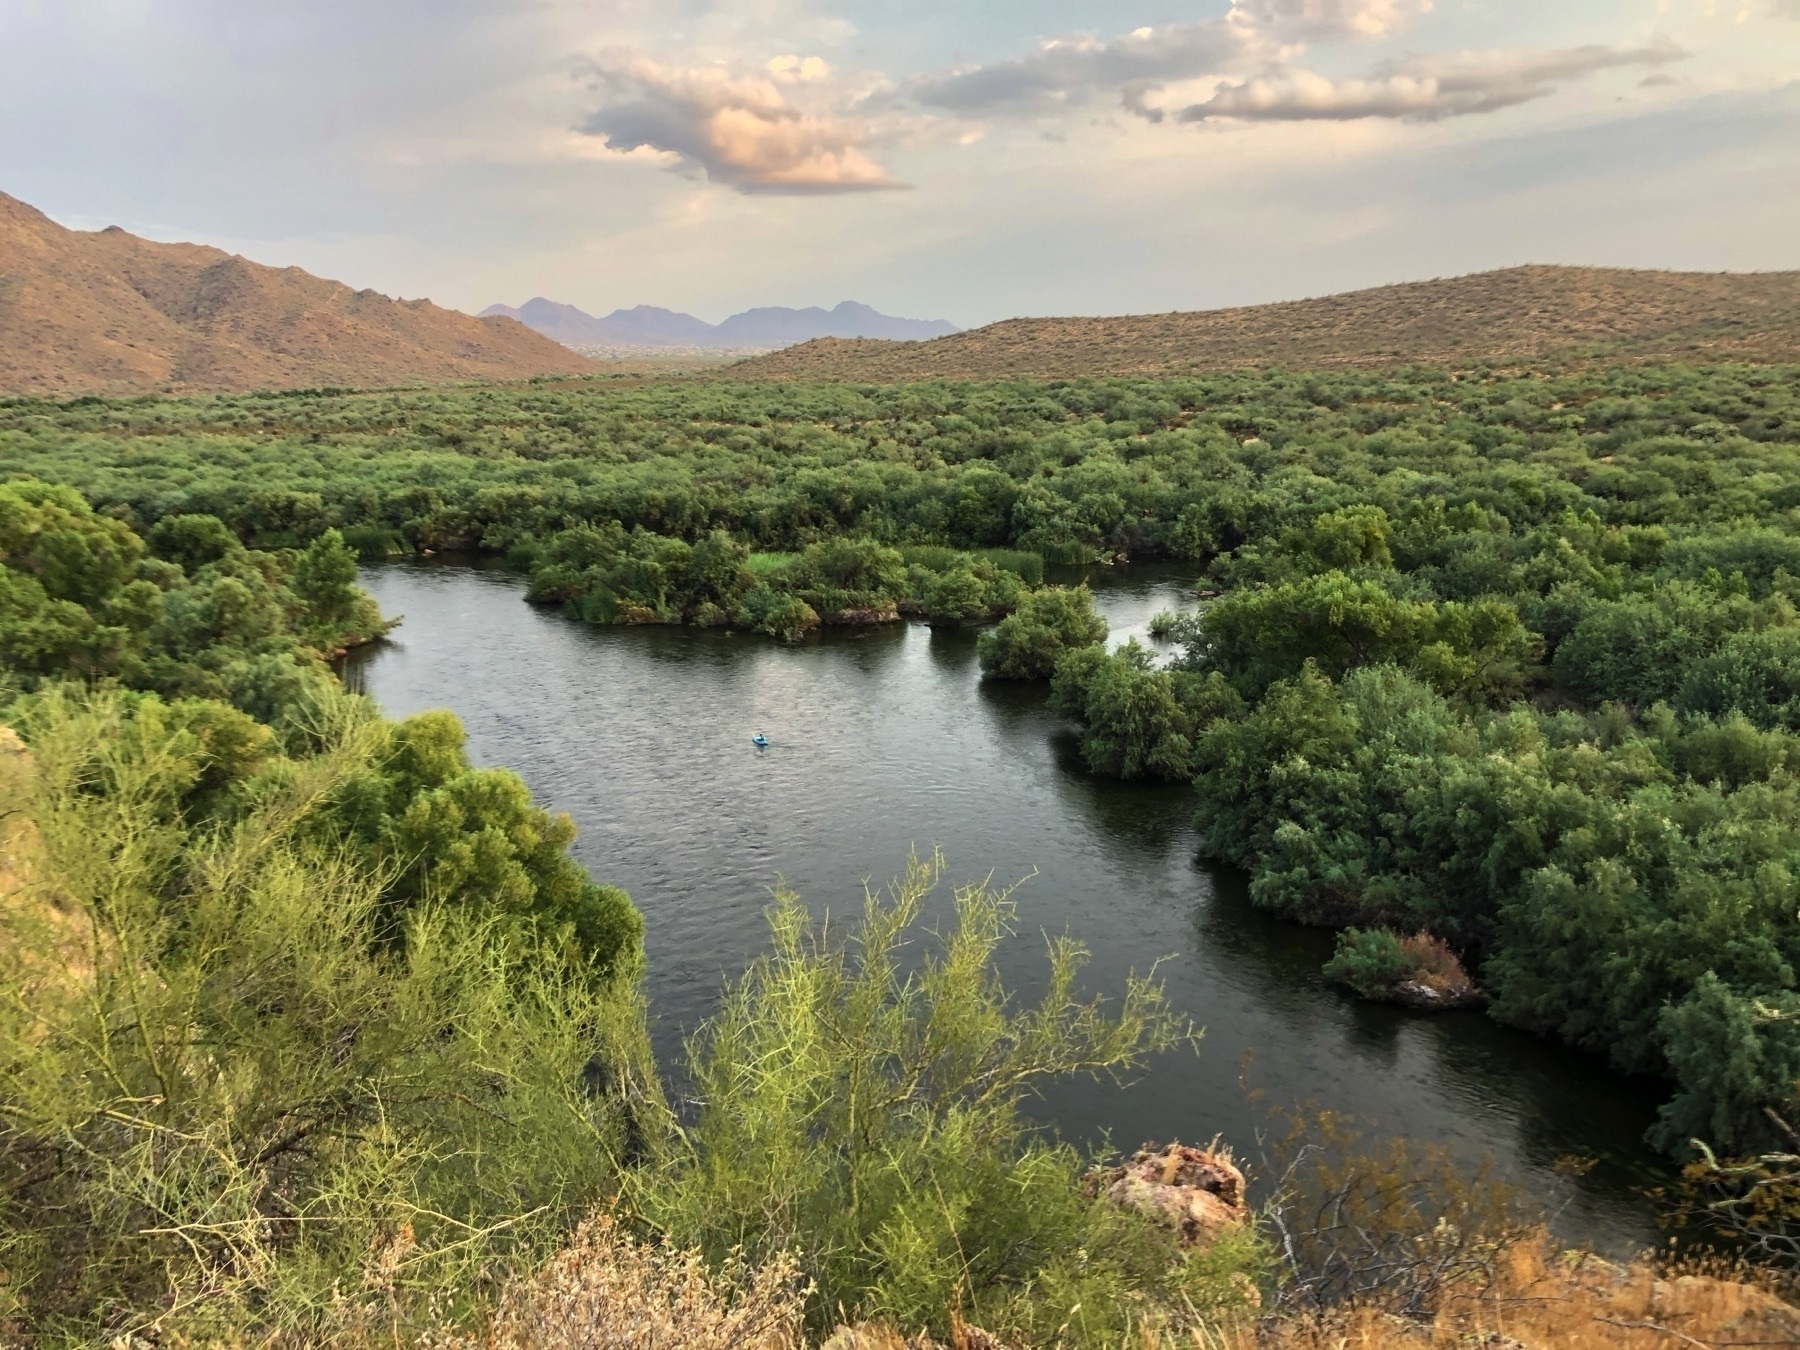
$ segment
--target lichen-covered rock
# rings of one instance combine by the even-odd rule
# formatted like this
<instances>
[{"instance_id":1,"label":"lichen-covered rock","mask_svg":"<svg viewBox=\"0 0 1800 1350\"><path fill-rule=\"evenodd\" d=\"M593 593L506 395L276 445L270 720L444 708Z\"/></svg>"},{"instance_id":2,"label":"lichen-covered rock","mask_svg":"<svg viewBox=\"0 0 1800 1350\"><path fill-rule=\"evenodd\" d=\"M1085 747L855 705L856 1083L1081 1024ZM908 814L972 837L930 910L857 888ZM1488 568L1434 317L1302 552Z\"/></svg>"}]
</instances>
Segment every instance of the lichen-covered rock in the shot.
<instances>
[{"instance_id":1,"label":"lichen-covered rock","mask_svg":"<svg viewBox=\"0 0 1800 1350\"><path fill-rule=\"evenodd\" d=\"M1216 1143L1203 1149L1175 1142L1160 1150L1142 1148L1123 1165L1101 1175L1098 1191L1116 1204L1156 1217L1177 1230L1184 1246L1209 1246L1224 1229L1246 1222L1249 1213L1244 1201L1244 1177L1232 1160L1230 1150Z\"/></svg>"}]
</instances>

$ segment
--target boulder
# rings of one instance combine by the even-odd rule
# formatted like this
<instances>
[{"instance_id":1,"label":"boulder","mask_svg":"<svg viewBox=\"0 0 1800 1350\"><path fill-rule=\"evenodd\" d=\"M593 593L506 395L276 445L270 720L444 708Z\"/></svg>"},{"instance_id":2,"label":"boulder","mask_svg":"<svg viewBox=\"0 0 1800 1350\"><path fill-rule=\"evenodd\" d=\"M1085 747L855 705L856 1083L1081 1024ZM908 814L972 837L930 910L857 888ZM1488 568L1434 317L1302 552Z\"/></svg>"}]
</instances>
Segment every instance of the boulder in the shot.
<instances>
[{"instance_id":1,"label":"boulder","mask_svg":"<svg viewBox=\"0 0 1800 1350\"><path fill-rule=\"evenodd\" d=\"M1487 994L1466 977L1461 981L1446 984L1422 979L1403 980L1394 986L1390 996L1391 1000L1413 1009L1423 1011L1439 1011L1457 1008L1484 1006L1488 1000Z\"/></svg>"},{"instance_id":2,"label":"boulder","mask_svg":"<svg viewBox=\"0 0 1800 1350\"><path fill-rule=\"evenodd\" d=\"M1246 1222L1249 1216L1244 1197L1244 1176L1231 1159L1230 1150L1216 1143L1203 1149L1174 1142L1159 1150L1146 1145L1121 1166L1100 1175L1099 1192L1118 1205L1158 1218L1178 1231L1183 1246L1209 1246L1223 1230Z\"/></svg>"},{"instance_id":3,"label":"boulder","mask_svg":"<svg viewBox=\"0 0 1800 1350\"><path fill-rule=\"evenodd\" d=\"M958 1320L953 1327L951 1344L947 1347L923 1335L907 1337L883 1324L867 1323L838 1327L819 1350L1009 1350L1008 1346L997 1337L981 1328L963 1323Z\"/></svg>"}]
</instances>

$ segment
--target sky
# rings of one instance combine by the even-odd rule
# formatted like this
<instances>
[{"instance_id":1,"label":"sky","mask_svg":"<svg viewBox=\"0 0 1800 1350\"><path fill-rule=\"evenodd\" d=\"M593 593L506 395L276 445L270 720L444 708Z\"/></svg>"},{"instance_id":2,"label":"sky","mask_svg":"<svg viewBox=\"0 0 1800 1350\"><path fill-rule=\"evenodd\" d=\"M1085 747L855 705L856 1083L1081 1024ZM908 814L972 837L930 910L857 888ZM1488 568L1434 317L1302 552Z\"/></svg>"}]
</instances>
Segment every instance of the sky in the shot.
<instances>
[{"instance_id":1,"label":"sky","mask_svg":"<svg viewBox=\"0 0 1800 1350\"><path fill-rule=\"evenodd\" d=\"M0 188L69 226L213 243L253 259L471 311L542 295L598 313L648 302L716 319L751 305L867 302L889 313L974 325L1017 315L1153 312L1271 301L1532 262L1712 270L1800 269L1800 0L0 0Z\"/></svg>"}]
</instances>

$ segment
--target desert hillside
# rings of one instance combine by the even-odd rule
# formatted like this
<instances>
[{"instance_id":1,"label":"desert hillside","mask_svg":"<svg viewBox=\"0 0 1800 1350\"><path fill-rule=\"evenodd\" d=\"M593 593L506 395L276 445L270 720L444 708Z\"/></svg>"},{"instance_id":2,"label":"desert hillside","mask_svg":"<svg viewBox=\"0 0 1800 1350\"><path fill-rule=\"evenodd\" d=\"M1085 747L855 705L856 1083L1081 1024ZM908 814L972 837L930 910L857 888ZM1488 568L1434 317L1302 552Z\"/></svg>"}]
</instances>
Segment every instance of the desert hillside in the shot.
<instances>
[{"instance_id":1,"label":"desert hillside","mask_svg":"<svg viewBox=\"0 0 1800 1350\"><path fill-rule=\"evenodd\" d=\"M1014 319L925 342L822 339L749 360L733 369L744 377L894 382L924 378L1075 377L1094 375L1161 375L1246 367L1332 368L1405 364L1467 364L1595 355L1617 360L1662 359L1800 361L1800 272L1720 274L1529 266L1442 280L1399 284L1328 297L1214 311L1111 317Z\"/></svg>"},{"instance_id":2,"label":"desert hillside","mask_svg":"<svg viewBox=\"0 0 1800 1350\"><path fill-rule=\"evenodd\" d=\"M593 370L593 363L508 318L480 319L421 301L401 301L310 275L301 269L266 267L211 247L150 242L115 227L96 233L70 231L18 200L0 193L0 393L55 396L80 393L217 392L301 386L369 386L461 380L500 380Z\"/></svg>"}]
</instances>

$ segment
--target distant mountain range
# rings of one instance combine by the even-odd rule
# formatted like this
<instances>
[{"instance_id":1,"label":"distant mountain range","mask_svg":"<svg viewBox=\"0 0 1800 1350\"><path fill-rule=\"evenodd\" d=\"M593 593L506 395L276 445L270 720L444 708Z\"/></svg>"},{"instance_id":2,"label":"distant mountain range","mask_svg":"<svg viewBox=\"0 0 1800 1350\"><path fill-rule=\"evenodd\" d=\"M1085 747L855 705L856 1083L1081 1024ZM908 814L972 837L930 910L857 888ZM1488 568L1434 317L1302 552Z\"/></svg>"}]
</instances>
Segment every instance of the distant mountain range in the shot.
<instances>
[{"instance_id":1,"label":"distant mountain range","mask_svg":"<svg viewBox=\"0 0 1800 1350\"><path fill-rule=\"evenodd\" d=\"M1511 366L1543 360L1800 362L1800 272L1696 273L1559 266L1524 266L1454 278L1400 284L1317 298L1219 310L1126 316L1011 319L922 344L821 340L756 357L734 368L742 378L885 382L933 379L1074 378L1093 376L1167 377L1210 370L1273 367L1294 371L1348 367L1381 368L1417 363L1441 367Z\"/></svg>"},{"instance_id":2,"label":"distant mountain range","mask_svg":"<svg viewBox=\"0 0 1800 1350\"><path fill-rule=\"evenodd\" d=\"M769 350L824 337L928 340L961 331L947 321L889 317L866 305L848 300L829 310L818 308L761 307L734 314L716 326L686 313L646 305L616 310L602 318L539 296L516 308L496 304L482 311L480 317L508 317L570 348L670 347Z\"/></svg>"},{"instance_id":3,"label":"distant mountain range","mask_svg":"<svg viewBox=\"0 0 1800 1350\"><path fill-rule=\"evenodd\" d=\"M0 393L57 396L78 393L237 391L326 385L368 387L467 380L490 381L594 371L594 363L505 318L479 319L420 300L398 300L310 275L297 268L270 268L204 245L150 242L114 226L99 232L70 231L19 200L0 192Z\"/></svg>"}]
</instances>

